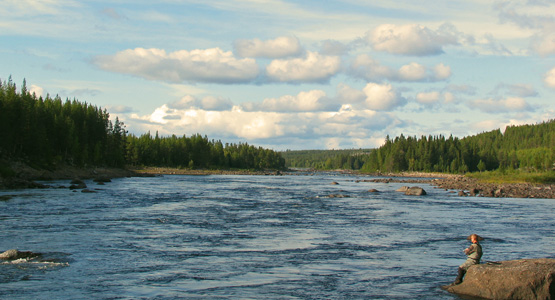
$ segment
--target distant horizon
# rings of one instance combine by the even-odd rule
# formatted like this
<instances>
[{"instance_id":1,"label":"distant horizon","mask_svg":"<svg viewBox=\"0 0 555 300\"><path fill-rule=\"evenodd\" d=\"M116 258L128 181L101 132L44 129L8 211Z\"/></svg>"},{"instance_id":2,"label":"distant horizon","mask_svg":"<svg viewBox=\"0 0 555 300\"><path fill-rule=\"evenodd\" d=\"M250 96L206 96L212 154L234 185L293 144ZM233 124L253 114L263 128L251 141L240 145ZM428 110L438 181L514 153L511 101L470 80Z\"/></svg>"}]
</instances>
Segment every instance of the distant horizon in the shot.
<instances>
[{"instance_id":1,"label":"distant horizon","mask_svg":"<svg viewBox=\"0 0 555 300\"><path fill-rule=\"evenodd\" d=\"M157 131L163 136L201 134L230 143L245 142L278 151L312 149L345 149L378 148L388 136L452 135L460 138L509 126L549 121L555 113L555 19L550 12L555 11L555 3L546 0L524 1L501 0L401 1L343 1L237 0L231 1L213 0L145 1L9 0L0 2L0 51L1 79L9 75L18 86L26 78L29 90L39 96L58 95L63 99L74 98L107 109L113 120L117 117L136 135Z\"/></svg>"}]
</instances>

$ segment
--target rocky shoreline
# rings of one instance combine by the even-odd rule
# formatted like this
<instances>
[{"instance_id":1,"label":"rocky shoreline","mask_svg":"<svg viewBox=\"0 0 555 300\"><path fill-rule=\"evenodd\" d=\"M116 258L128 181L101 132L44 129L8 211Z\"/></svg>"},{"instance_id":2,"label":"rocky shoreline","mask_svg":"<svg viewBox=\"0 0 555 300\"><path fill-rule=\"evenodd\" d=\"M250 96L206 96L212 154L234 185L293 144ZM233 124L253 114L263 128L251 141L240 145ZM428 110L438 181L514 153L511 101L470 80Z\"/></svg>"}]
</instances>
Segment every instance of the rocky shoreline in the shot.
<instances>
[{"instance_id":1,"label":"rocky shoreline","mask_svg":"<svg viewBox=\"0 0 555 300\"><path fill-rule=\"evenodd\" d=\"M479 180L460 175L429 173L401 173L399 174L387 174L385 178L362 180L358 180L365 182L374 182L387 183L391 182L406 183L419 183L430 184L436 187L454 192L461 196L497 197L500 198L536 198L555 199L555 184L508 183L503 183L497 184L484 182Z\"/></svg>"},{"instance_id":2,"label":"rocky shoreline","mask_svg":"<svg viewBox=\"0 0 555 300\"><path fill-rule=\"evenodd\" d=\"M169 175L267 175L282 175L281 171L261 171L239 170L197 170L157 167L150 167L138 169L108 168L78 168L70 166L59 167L53 170L35 169L24 164L20 163L13 163L9 166L15 171L15 176L7 177L0 177L0 190L5 189L22 189L45 188L52 187L35 181L68 180L75 180L98 179L101 181L111 178L134 177L147 177Z\"/></svg>"},{"instance_id":3,"label":"rocky shoreline","mask_svg":"<svg viewBox=\"0 0 555 300\"><path fill-rule=\"evenodd\" d=\"M464 176L452 176L454 177L432 180L431 183L439 188L443 188L447 190L458 190L458 194L461 196L474 196L491 197L514 198L540 198L555 199L555 184L508 183L497 184L483 182Z\"/></svg>"}]
</instances>

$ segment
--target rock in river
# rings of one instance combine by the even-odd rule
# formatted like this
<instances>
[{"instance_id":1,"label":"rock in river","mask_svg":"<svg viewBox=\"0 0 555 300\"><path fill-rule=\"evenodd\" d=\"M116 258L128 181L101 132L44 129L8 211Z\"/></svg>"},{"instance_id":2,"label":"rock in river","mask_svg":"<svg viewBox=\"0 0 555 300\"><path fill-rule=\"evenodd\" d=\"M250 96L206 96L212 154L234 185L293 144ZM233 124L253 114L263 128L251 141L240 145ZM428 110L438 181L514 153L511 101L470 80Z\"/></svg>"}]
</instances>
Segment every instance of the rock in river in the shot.
<instances>
[{"instance_id":1,"label":"rock in river","mask_svg":"<svg viewBox=\"0 0 555 300\"><path fill-rule=\"evenodd\" d=\"M1 253L0 254L0 259L5 260L13 260L25 258L32 258L36 257L40 255L40 253L35 253L28 251L19 251L16 249L11 249Z\"/></svg>"},{"instance_id":2,"label":"rock in river","mask_svg":"<svg viewBox=\"0 0 555 300\"><path fill-rule=\"evenodd\" d=\"M542 258L540 259L526 259L476 265L469 268L464 280L460 285L446 286L446 288L449 292L465 296L477 297L487 299L555 299L555 259Z\"/></svg>"},{"instance_id":3,"label":"rock in river","mask_svg":"<svg viewBox=\"0 0 555 300\"><path fill-rule=\"evenodd\" d=\"M403 186L395 191L400 192L406 193L404 194L407 195L412 195L417 196L426 195L426 191L423 188L415 186L413 187Z\"/></svg>"}]
</instances>

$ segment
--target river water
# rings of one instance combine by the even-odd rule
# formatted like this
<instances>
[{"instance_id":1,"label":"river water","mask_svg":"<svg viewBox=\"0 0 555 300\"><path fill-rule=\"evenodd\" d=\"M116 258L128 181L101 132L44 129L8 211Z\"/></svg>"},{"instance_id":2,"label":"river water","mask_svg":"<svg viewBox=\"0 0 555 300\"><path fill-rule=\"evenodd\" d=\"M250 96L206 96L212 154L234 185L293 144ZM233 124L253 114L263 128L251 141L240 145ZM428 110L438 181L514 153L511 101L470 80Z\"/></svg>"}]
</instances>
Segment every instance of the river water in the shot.
<instances>
[{"instance_id":1,"label":"river water","mask_svg":"<svg viewBox=\"0 0 555 300\"><path fill-rule=\"evenodd\" d=\"M485 237L483 262L524 258L555 257L555 201L548 199L510 199L464 197L425 185L421 185L429 194L425 196L408 196L394 191L404 184L356 182L367 177L322 173L313 175L289 176L234 176L230 175L192 176L174 175L150 178L122 178L103 185L86 182L96 193L75 192L66 188L38 190L0 191L0 195L12 195L9 200L0 201L0 252L11 248L42 253L37 259L0 262L0 299L460 299L439 288L455 279L457 266L466 260L462 250L467 246L466 235L477 233ZM49 184L70 186L66 180ZM379 189L380 193L368 193L371 188Z\"/></svg>"}]
</instances>

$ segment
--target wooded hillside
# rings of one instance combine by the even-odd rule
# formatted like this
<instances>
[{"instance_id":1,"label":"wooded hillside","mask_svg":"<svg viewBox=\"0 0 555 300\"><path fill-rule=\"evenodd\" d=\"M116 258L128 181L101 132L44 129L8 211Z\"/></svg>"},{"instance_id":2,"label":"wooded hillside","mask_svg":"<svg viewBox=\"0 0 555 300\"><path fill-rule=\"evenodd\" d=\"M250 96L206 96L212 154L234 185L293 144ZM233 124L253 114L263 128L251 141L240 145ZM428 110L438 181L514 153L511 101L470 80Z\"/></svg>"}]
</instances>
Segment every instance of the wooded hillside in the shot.
<instances>
[{"instance_id":1,"label":"wooded hillside","mask_svg":"<svg viewBox=\"0 0 555 300\"><path fill-rule=\"evenodd\" d=\"M376 150L371 152L362 168L363 171L375 172L379 171L384 172L413 171L459 173L490 170L522 169L526 170L543 171L551 170L554 166L555 158L555 119L533 125L508 126L503 134L499 129L459 139L451 136L447 139L443 136L424 136L420 138L399 136L392 140L387 137L385 144Z\"/></svg>"},{"instance_id":2,"label":"wooded hillside","mask_svg":"<svg viewBox=\"0 0 555 300\"><path fill-rule=\"evenodd\" d=\"M406 137L402 135L393 139L386 137L386 143L377 149L325 150L314 150L286 151L282 153L288 167L297 168L310 168L322 170L341 169L360 170L366 172L396 172L407 171L461 173L491 170L503 170L546 171L553 169L555 161L555 120L532 125L508 126L503 134L499 129L462 138L439 136Z\"/></svg>"},{"instance_id":3,"label":"wooded hillside","mask_svg":"<svg viewBox=\"0 0 555 300\"><path fill-rule=\"evenodd\" d=\"M252 146L245 143L223 145L221 141L210 141L198 134L189 137L181 136L159 137L157 133L154 137L148 132L140 136L128 135L124 124L117 119L112 123L106 110L74 99L62 101L60 97L38 97L27 90L25 80L19 92L10 77L8 81L0 81L0 159L15 161L23 161L31 165L42 168L52 168L59 164L67 164L75 166L97 166L120 167L128 165L226 169L230 168L247 169L285 169L284 159L275 151Z\"/></svg>"},{"instance_id":4,"label":"wooded hillside","mask_svg":"<svg viewBox=\"0 0 555 300\"><path fill-rule=\"evenodd\" d=\"M345 150L288 150L280 153L285 160L288 168L305 168L321 170L347 169L358 170L363 166L371 149L349 149Z\"/></svg>"}]
</instances>

